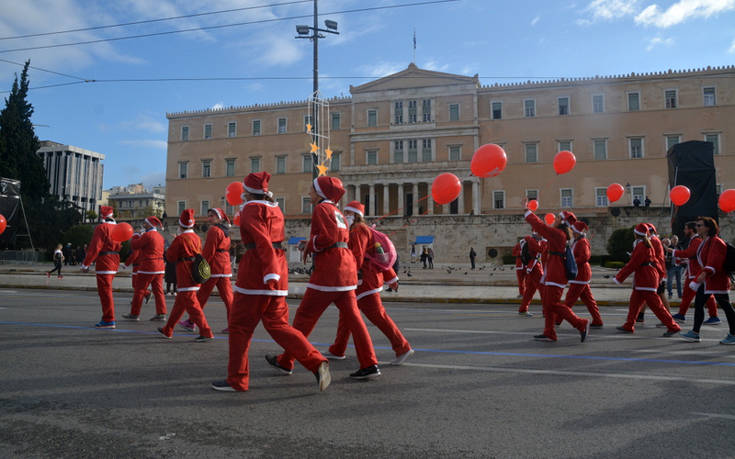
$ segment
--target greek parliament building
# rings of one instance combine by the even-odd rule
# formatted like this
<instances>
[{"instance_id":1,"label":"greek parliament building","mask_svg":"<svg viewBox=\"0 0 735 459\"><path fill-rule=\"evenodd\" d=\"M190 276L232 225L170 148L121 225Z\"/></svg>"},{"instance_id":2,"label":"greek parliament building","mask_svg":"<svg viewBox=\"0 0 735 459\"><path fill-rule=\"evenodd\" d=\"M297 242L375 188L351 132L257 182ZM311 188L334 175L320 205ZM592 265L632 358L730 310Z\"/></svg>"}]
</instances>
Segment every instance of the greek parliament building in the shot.
<instances>
[{"instance_id":1,"label":"greek parliament building","mask_svg":"<svg viewBox=\"0 0 735 459\"><path fill-rule=\"evenodd\" d=\"M344 201L357 199L365 204L368 215L389 217L380 221L406 233L406 241L397 241L397 245L412 243L419 234L438 233L437 225L453 221L447 231L456 231L456 224L476 225L478 216L490 216L504 222L521 213L523 196L540 199L540 213L568 209L590 218L609 215L606 187L615 181L624 185L628 192L613 206L630 207L635 198L652 200L652 208L668 206L668 174L666 154L670 146L686 140L702 140L714 143L719 188L735 188L735 66L725 67L505 84L481 85L478 78L424 70L411 64L404 70L350 89L350 97L329 99L330 144L334 154L328 174L340 177L348 188ZM310 121L306 100L166 114L169 121L166 186L168 215L177 215L182 208L192 207L202 217L210 206L224 206L225 185L253 171L268 170L273 176L270 186L292 226L309 216L311 205L308 197L312 168L306 124ZM509 158L506 170L497 177L482 179L470 175L470 160L477 147L490 142L503 146ZM456 201L447 205L434 204L429 195L432 181L441 172L452 172L462 180L462 192ZM552 168L552 159L559 150L573 150L578 162L573 172L557 177ZM499 247L513 246L512 241L498 242ZM477 240L478 247L486 247L486 241Z\"/></svg>"}]
</instances>

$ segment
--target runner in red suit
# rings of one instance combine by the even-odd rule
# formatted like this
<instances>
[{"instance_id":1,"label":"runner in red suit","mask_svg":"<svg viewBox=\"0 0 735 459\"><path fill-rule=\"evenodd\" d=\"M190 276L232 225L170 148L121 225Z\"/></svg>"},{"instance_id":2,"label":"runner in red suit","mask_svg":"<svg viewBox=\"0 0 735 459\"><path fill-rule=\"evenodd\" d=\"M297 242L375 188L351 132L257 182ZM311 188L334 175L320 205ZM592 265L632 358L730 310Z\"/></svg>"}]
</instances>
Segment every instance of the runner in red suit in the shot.
<instances>
[{"instance_id":1,"label":"runner in red suit","mask_svg":"<svg viewBox=\"0 0 735 459\"><path fill-rule=\"evenodd\" d=\"M569 287L566 298L565 303L568 307L572 308L577 300L581 299L586 306L592 318L591 328L603 328L603 322L595 299L592 294L590 287L591 271L590 261L591 251L589 240L585 237L589 227L583 221L577 221L572 226L572 230L575 236L572 248L578 271L577 277L573 280L569 280Z\"/></svg>"},{"instance_id":2,"label":"runner in red suit","mask_svg":"<svg viewBox=\"0 0 735 459\"><path fill-rule=\"evenodd\" d=\"M137 277L135 291L131 305L131 312L122 316L127 319L135 321L139 320L143 300L148 294L148 287L150 286L156 305L156 314L149 320L156 321L164 321L167 312L165 296L163 289L163 278L165 271L165 267L163 259L165 241L162 235L158 233L156 228L162 225L160 221L155 215L146 218L144 222L145 232L138 238L131 241L131 248L139 253L136 259L137 267Z\"/></svg>"},{"instance_id":3,"label":"runner in red suit","mask_svg":"<svg viewBox=\"0 0 735 459\"><path fill-rule=\"evenodd\" d=\"M543 269L541 259L543 249L539 235L535 233L525 237L520 244L528 246L527 250L530 257L530 261L522 267L525 274L525 278L524 295L520 304L518 313L523 316L532 317L532 315L529 311L529 306L537 289L543 299L541 280L543 276Z\"/></svg>"},{"instance_id":4,"label":"runner in red suit","mask_svg":"<svg viewBox=\"0 0 735 459\"><path fill-rule=\"evenodd\" d=\"M666 285L666 279L667 273L666 266L665 253L662 242L658 236L655 226L651 223L644 223L648 227L649 235L649 239L653 247L656 256L657 266L659 269L659 284L657 288L657 293L661 299L662 303L666 309L670 311L670 307L667 296L665 295ZM641 309L637 321L639 323L644 323L645 304Z\"/></svg>"},{"instance_id":5,"label":"runner in red suit","mask_svg":"<svg viewBox=\"0 0 735 459\"><path fill-rule=\"evenodd\" d=\"M512 254L515 258L515 267L517 280L518 284L519 294L519 298L522 298L524 296L525 288L525 283L526 271L524 266L521 260L521 251L522 249L521 240L513 247Z\"/></svg>"}]
</instances>

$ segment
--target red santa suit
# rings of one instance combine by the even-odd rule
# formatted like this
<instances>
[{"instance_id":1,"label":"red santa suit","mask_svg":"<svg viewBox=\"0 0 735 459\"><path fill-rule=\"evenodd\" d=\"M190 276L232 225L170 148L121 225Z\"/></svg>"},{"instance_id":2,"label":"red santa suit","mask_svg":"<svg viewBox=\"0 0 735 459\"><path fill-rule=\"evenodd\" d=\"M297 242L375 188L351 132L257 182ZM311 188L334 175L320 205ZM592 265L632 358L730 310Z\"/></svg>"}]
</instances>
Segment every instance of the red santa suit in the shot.
<instances>
[{"instance_id":1,"label":"red santa suit","mask_svg":"<svg viewBox=\"0 0 735 459\"><path fill-rule=\"evenodd\" d=\"M95 325L99 328L115 328L114 302L112 288L112 283L120 262L119 252L122 244L113 240L111 235L116 223L113 218L113 208L106 206L100 206L100 214L104 221L96 227L88 247L82 269L87 270L94 262L97 282L97 288L102 308L102 321Z\"/></svg>"},{"instance_id":2,"label":"red santa suit","mask_svg":"<svg viewBox=\"0 0 735 459\"><path fill-rule=\"evenodd\" d=\"M227 383L237 391L246 391L249 387L249 374L248 351L254 330L260 321L274 340L305 367L315 373L321 364L327 361L308 341L302 333L288 324L289 313L286 298L288 291L288 268L285 249L282 245L285 238L284 217L278 205L266 200L253 200L246 203L240 213L240 229L241 239L247 250L240 260L234 298L229 319L229 359ZM244 180L246 189L253 194L268 194L268 181L271 175L266 172L250 173Z\"/></svg>"},{"instance_id":3,"label":"red santa suit","mask_svg":"<svg viewBox=\"0 0 735 459\"><path fill-rule=\"evenodd\" d=\"M659 285L660 274L659 263L654 249L646 244L644 239L637 239L634 244L633 252L629 261L617 274L614 279L617 284L621 284L627 277L633 274L633 290L630 298L628 315L625 324L620 328L632 333L634 329L635 322L645 302L648 306L667 328L669 332L678 332L680 328L673 319L656 292ZM636 235L646 237L648 232L645 224L638 224L633 231Z\"/></svg>"},{"instance_id":4,"label":"red santa suit","mask_svg":"<svg viewBox=\"0 0 735 459\"><path fill-rule=\"evenodd\" d=\"M385 271L370 260L370 256L375 256L375 243L373 231L363 222L353 224L350 229L349 238L349 247L353 254L360 273L356 293L358 307L372 323L378 327L389 340L397 357L411 351L411 347L383 306L380 296L384 284L392 284L399 280L392 267ZM337 356L344 356L350 334L345 318L340 314L337 333L334 343L329 348L330 353ZM352 201L344 208L364 217L364 207L359 201Z\"/></svg>"},{"instance_id":5,"label":"red santa suit","mask_svg":"<svg viewBox=\"0 0 735 459\"><path fill-rule=\"evenodd\" d=\"M308 337L325 309L332 303L336 305L345 321L354 341L361 370L377 366L377 361L370 336L358 310L355 292L357 285L357 271L355 259L348 246L349 230L344 217L335 204L345 193L340 180L333 177L321 176L314 180L313 187L322 199L314 208L312 214L310 235L305 248L305 255L313 254L314 266L306 291L294 318L293 326ZM287 352L279 356L278 362L281 367L288 369L293 368L293 357Z\"/></svg>"},{"instance_id":6,"label":"red santa suit","mask_svg":"<svg viewBox=\"0 0 735 459\"><path fill-rule=\"evenodd\" d=\"M541 254L543 250L541 243L532 236L526 236L521 244L528 246L528 253L531 258L529 262L522 267L525 274L525 279L524 294L519 309L520 314L528 312L529 306L537 289L543 298L541 287L541 280L543 276L543 269L541 259Z\"/></svg>"},{"instance_id":7,"label":"red santa suit","mask_svg":"<svg viewBox=\"0 0 735 459\"><path fill-rule=\"evenodd\" d=\"M175 260L176 264L177 286L177 295L171 313L165 326L157 330L170 339L173 335L174 327L186 311L189 315L190 319L197 325L201 338L213 338L213 334L201 309L196 294L200 287L192 278L191 271L194 257L201 252L201 241L192 228L195 223L193 209L185 209L180 216L179 225L183 230L172 242L165 254L167 260Z\"/></svg>"},{"instance_id":8,"label":"red santa suit","mask_svg":"<svg viewBox=\"0 0 735 459\"><path fill-rule=\"evenodd\" d=\"M701 272L702 268L697 258L697 252L698 248L702 242L702 237L695 233L690 239L687 248L683 250L674 250L672 256L680 259L684 259L686 264L684 288L683 294L678 314L684 317L691 303L697 293L688 285L698 277ZM706 304L710 317L718 317L717 305L714 297L710 295L707 300Z\"/></svg>"},{"instance_id":9,"label":"red santa suit","mask_svg":"<svg viewBox=\"0 0 735 459\"><path fill-rule=\"evenodd\" d=\"M569 287L566 298L565 303L568 307L572 308L577 300L581 299L586 306L592 318L592 326L602 326L603 322L596 301L591 292L590 286L591 272L591 267L589 262L591 255L591 250L589 241L586 237L586 233L588 229L587 225L581 221L577 221L572 225L572 229L576 236L572 248L573 253L578 271L577 277L573 280L569 280Z\"/></svg>"},{"instance_id":10,"label":"red santa suit","mask_svg":"<svg viewBox=\"0 0 735 459\"><path fill-rule=\"evenodd\" d=\"M730 279L728 274L723 268L727 253L727 245L719 236L715 235L707 238L701 243L697 250L697 260L702 267L702 269L705 274L705 294L729 294L730 286Z\"/></svg>"},{"instance_id":11,"label":"red santa suit","mask_svg":"<svg viewBox=\"0 0 735 459\"><path fill-rule=\"evenodd\" d=\"M131 281L132 287L135 292L137 283L137 276L138 266L137 259L139 255L139 251L131 248L130 252L124 263L126 267L132 267L131 276ZM136 239L140 237L140 233L134 233L132 237L131 242Z\"/></svg>"},{"instance_id":12,"label":"red santa suit","mask_svg":"<svg viewBox=\"0 0 735 459\"><path fill-rule=\"evenodd\" d=\"M163 289L163 279L165 272L165 264L163 259L165 242L163 236L155 229L162 224L156 216L146 217L146 222L153 227L146 230L141 237L131 241L131 248L140 252L137 261L138 265L137 284L133 298L130 315L136 318L140 313L143 299L146 295L150 285L155 300L157 316L166 315L167 310L165 297Z\"/></svg>"},{"instance_id":13,"label":"red santa suit","mask_svg":"<svg viewBox=\"0 0 735 459\"><path fill-rule=\"evenodd\" d=\"M209 263L211 271L211 277L201 287L198 293L198 297L200 304L203 309L214 287L216 286L226 309L228 317L230 312L233 299L233 292L231 282L232 273L231 270L231 261L229 252L231 241L229 235L229 228L224 224L215 224L210 227L207 233L204 247L202 255ZM229 223L227 216L223 210L219 208L212 209L224 223Z\"/></svg>"},{"instance_id":14,"label":"red santa suit","mask_svg":"<svg viewBox=\"0 0 735 459\"><path fill-rule=\"evenodd\" d=\"M521 259L521 254L522 248L521 241L514 246L512 250L512 254L515 258L515 268L518 286L519 292L519 296L522 297L524 296L525 288L525 283L526 271Z\"/></svg>"}]
</instances>

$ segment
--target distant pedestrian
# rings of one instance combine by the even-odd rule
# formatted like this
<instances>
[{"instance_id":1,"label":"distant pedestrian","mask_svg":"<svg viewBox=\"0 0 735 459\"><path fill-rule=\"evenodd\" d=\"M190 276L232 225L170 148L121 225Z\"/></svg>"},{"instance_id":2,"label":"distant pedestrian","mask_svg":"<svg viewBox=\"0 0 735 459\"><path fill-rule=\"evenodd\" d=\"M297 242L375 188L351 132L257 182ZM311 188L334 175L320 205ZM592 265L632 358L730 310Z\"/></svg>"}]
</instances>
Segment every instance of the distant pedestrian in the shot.
<instances>
[{"instance_id":1,"label":"distant pedestrian","mask_svg":"<svg viewBox=\"0 0 735 459\"><path fill-rule=\"evenodd\" d=\"M86 255L86 250L87 246L86 243L83 247L79 246L77 247L76 252L76 262L78 263L82 263Z\"/></svg>"},{"instance_id":2,"label":"distant pedestrian","mask_svg":"<svg viewBox=\"0 0 735 459\"><path fill-rule=\"evenodd\" d=\"M64 263L65 265L69 265L72 261L73 254L73 250L71 246L71 243L67 243L67 244L62 250L62 254L64 258Z\"/></svg>"},{"instance_id":3,"label":"distant pedestrian","mask_svg":"<svg viewBox=\"0 0 735 459\"><path fill-rule=\"evenodd\" d=\"M434 267L433 261L434 259L434 253L431 247L429 247L427 251L427 258L429 266L429 269L433 269Z\"/></svg>"},{"instance_id":4,"label":"distant pedestrian","mask_svg":"<svg viewBox=\"0 0 735 459\"><path fill-rule=\"evenodd\" d=\"M422 250L421 257L420 255L420 260L423 265L423 268L421 269L425 269L427 268L428 254L427 249L425 246Z\"/></svg>"},{"instance_id":5,"label":"distant pedestrian","mask_svg":"<svg viewBox=\"0 0 735 459\"><path fill-rule=\"evenodd\" d=\"M650 206L652 202L648 196L647 195L644 201L644 205L646 208L650 207Z\"/></svg>"},{"instance_id":6,"label":"distant pedestrian","mask_svg":"<svg viewBox=\"0 0 735 459\"><path fill-rule=\"evenodd\" d=\"M412 244L411 249L411 263L415 263L417 260L417 256L416 245L414 244Z\"/></svg>"},{"instance_id":7,"label":"distant pedestrian","mask_svg":"<svg viewBox=\"0 0 735 459\"><path fill-rule=\"evenodd\" d=\"M637 197L635 197L633 201L633 206L637 208L641 206L641 202L639 198Z\"/></svg>"},{"instance_id":8,"label":"distant pedestrian","mask_svg":"<svg viewBox=\"0 0 735 459\"><path fill-rule=\"evenodd\" d=\"M471 265L471 269L474 270L476 266L475 261L476 255L477 255L472 246L470 249L469 256Z\"/></svg>"},{"instance_id":9,"label":"distant pedestrian","mask_svg":"<svg viewBox=\"0 0 735 459\"><path fill-rule=\"evenodd\" d=\"M58 244L55 251L53 255L54 269L47 272L47 277L50 278L51 274L58 271L57 277L60 279L63 278L61 271L63 261L64 257L62 250L62 244Z\"/></svg>"}]
</instances>

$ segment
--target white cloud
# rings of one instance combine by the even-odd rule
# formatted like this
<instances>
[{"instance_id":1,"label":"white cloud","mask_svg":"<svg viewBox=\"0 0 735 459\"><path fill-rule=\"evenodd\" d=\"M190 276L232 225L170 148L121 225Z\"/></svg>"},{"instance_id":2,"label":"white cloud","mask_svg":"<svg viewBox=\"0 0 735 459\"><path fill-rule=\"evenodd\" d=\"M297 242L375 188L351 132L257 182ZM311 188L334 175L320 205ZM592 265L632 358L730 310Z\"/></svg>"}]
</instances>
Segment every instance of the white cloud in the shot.
<instances>
[{"instance_id":1,"label":"white cloud","mask_svg":"<svg viewBox=\"0 0 735 459\"><path fill-rule=\"evenodd\" d=\"M669 46L673 45L674 41L672 38L668 38L654 37L649 42L646 48L647 51L651 51L653 49L658 46Z\"/></svg>"},{"instance_id":2,"label":"white cloud","mask_svg":"<svg viewBox=\"0 0 735 459\"><path fill-rule=\"evenodd\" d=\"M663 10L656 3L648 6L635 17L635 23L643 25L651 25L661 28L667 28L681 23L693 18L708 18L719 13L729 11L735 9L735 0L680 0Z\"/></svg>"},{"instance_id":3,"label":"white cloud","mask_svg":"<svg viewBox=\"0 0 735 459\"><path fill-rule=\"evenodd\" d=\"M735 54L735 39L734 39L728 51L731 54Z\"/></svg>"},{"instance_id":4,"label":"white cloud","mask_svg":"<svg viewBox=\"0 0 735 459\"><path fill-rule=\"evenodd\" d=\"M634 14L639 0L592 0L583 11L591 14L591 19L581 20L589 23L601 20L612 20L617 19Z\"/></svg>"},{"instance_id":5,"label":"white cloud","mask_svg":"<svg viewBox=\"0 0 735 459\"><path fill-rule=\"evenodd\" d=\"M146 175L141 178L140 181L147 189L153 186L164 185L166 184L165 176L165 172L157 172L150 174Z\"/></svg>"},{"instance_id":6,"label":"white cloud","mask_svg":"<svg viewBox=\"0 0 735 459\"><path fill-rule=\"evenodd\" d=\"M531 20L530 24L532 27L536 25L540 20L541 19L540 16L536 16Z\"/></svg>"},{"instance_id":7,"label":"white cloud","mask_svg":"<svg viewBox=\"0 0 735 459\"><path fill-rule=\"evenodd\" d=\"M374 77L383 77L404 70L406 66L405 64L393 62L381 62L371 65L364 65L360 66L358 70L361 75L365 74Z\"/></svg>"},{"instance_id":8,"label":"white cloud","mask_svg":"<svg viewBox=\"0 0 735 459\"><path fill-rule=\"evenodd\" d=\"M449 65L447 64L440 65L433 59L431 59L428 61L422 66L421 67L427 70L443 72L445 72L449 69Z\"/></svg>"},{"instance_id":9,"label":"white cloud","mask_svg":"<svg viewBox=\"0 0 735 459\"><path fill-rule=\"evenodd\" d=\"M167 124L150 114L140 114L133 120L120 122L120 127L126 129L130 129L138 131L145 131L155 133L162 133L167 131Z\"/></svg>"},{"instance_id":10,"label":"white cloud","mask_svg":"<svg viewBox=\"0 0 735 459\"><path fill-rule=\"evenodd\" d=\"M258 50L258 61L266 66L287 66L295 63L302 59L306 45L302 40L295 40L290 33L269 34L263 38L257 41L256 45L250 44L254 49Z\"/></svg>"},{"instance_id":11,"label":"white cloud","mask_svg":"<svg viewBox=\"0 0 735 459\"><path fill-rule=\"evenodd\" d=\"M120 142L121 144L139 148L144 149L167 150L167 143L165 140L147 139L137 139L133 140L121 140Z\"/></svg>"},{"instance_id":12,"label":"white cloud","mask_svg":"<svg viewBox=\"0 0 735 459\"><path fill-rule=\"evenodd\" d=\"M222 102L217 102L219 103L215 103L211 108L211 110L221 110L225 108L224 103Z\"/></svg>"}]
</instances>

